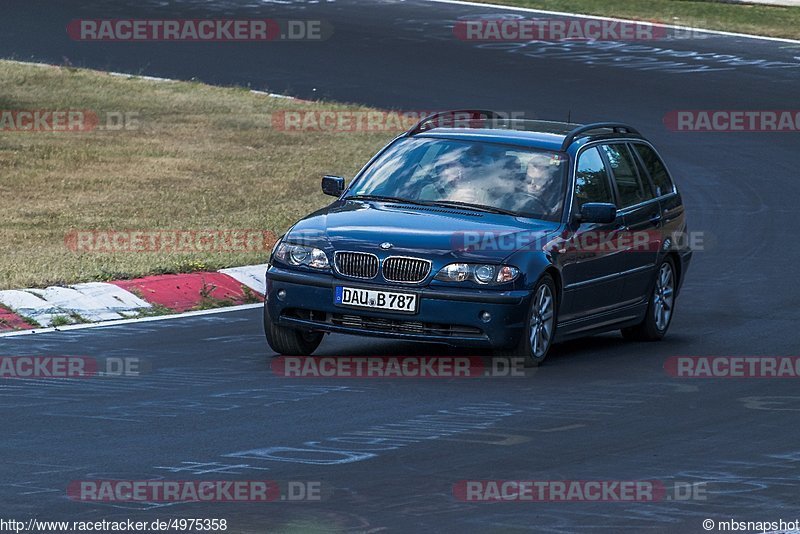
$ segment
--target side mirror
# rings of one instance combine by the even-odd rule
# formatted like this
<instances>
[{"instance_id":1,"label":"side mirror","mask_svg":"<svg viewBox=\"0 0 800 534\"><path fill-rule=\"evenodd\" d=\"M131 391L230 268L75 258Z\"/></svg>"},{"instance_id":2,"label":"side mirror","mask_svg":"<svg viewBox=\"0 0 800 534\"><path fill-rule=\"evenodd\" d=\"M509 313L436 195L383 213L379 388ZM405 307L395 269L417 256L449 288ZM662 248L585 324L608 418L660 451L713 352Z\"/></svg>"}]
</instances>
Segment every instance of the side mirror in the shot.
<instances>
[{"instance_id":1,"label":"side mirror","mask_svg":"<svg viewBox=\"0 0 800 534\"><path fill-rule=\"evenodd\" d=\"M324 175L321 184L323 193L327 195L338 197L341 195L345 188L345 181L343 177Z\"/></svg>"},{"instance_id":2,"label":"side mirror","mask_svg":"<svg viewBox=\"0 0 800 534\"><path fill-rule=\"evenodd\" d=\"M609 203L587 203L583 204L577 217L577 220L582 223L591 223L606 224L614 222L616 218L616 205Z\"/></svg>"}]
</instances>

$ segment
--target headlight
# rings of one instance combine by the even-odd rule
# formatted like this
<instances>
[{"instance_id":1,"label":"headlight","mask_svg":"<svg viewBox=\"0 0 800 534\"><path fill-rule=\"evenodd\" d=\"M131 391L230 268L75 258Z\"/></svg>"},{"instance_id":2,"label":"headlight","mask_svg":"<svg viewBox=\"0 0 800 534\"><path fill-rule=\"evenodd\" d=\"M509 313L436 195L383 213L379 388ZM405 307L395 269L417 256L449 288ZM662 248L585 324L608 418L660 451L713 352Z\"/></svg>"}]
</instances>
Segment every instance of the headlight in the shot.
<instances>
[{"instance_id":1,"label":"headlight","mask_svg":"<svg viewBox=\"0 0 800 534\"><path fill-rule=\"evenodd\" d=\"M491 282L494 278L494 266L490 265L480 265L475 268L474 274L476 281L483 284Z\"/></svg>"},{"instance_id":2,"label":"headlight","mask_svg":"<svg viewBox=\"0 0 800 534\"><path fill-rule=\"evenodd\" d=\"M296 247L288 247L288 255L289 263L296 265L302 265L310 258L311 252L308 248L304 247L294 246Z\"/></svg>"},{"instance_id":3,"label":"headlight","mask_svg":"<svg viewBox=\"0 0 800 534\"><path fill-rule=\"evenodd\" d=\"M317 248L281 242L275 249L273 257L278 260L284 263L295 266L306 266L318 269L328 269L330 266L327 256L323 250Z\"/></svg>"},{"instance_id":4,"label":"headlight","mask_svg":"<svg viewBox=\"0 0 800 534\"><path fill-rule=\"evenodd\" d=\"M488 264L478 264L454 263L446 266L439 271L435 277L435 280L450 282L455 282L472 281L482 285L505 283L515 280L519 274L519 269L511 266L499 266Z\"/></svg>"},{"instance_id":5,"label":"headlight","mask_svg":"<svg viewBox=\"0 0 800 534\"><path fill-rule=\"evenodd\" d=\"M496 283L502 283L511 282L517 278L519 274L519 270L517 268L510 266L502 266L499 270L496 277Z\"/></svg>"},{"instance_id":6,"label":"headlight","mask_svg":"<svg viewBox=\"0 0 800 534\"><path fill-rule=\"evenodd\" d=\"M461 282L467 280L470 275L470 266L467 264L457 263L459 264L450 264L445 267L436 275L435 279L445 281Z\"/></svg>"},{"instance_id":7,"label":"headlight","mask_svg":"<svg viewBox=\"0 0 800 534\"><path fill-rule=\"evenodd\" d=\"M270 265L271 266L275 257L275 254L279 246L282 244L283 236L281 236L281 237L277 239L273 245L269 256L268 265Z\"/></svg>"}]
</instances>

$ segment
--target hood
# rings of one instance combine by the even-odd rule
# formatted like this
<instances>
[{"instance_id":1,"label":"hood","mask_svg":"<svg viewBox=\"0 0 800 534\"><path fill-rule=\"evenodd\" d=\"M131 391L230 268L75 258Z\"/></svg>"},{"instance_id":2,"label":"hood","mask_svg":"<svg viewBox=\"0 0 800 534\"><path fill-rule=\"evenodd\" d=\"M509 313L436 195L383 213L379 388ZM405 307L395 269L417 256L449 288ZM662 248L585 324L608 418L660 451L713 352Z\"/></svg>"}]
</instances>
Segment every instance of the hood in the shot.
<instances>
[{"instance_id":1,"label":"hood","mask_svg":"<svg viewBox=\"0 0 800 534\"><path fill-rule=\"evenodd\" d=\"M470 211L445 207L429 207L377 201L345 200L338 201L323 209L309 215L294 226L285 236L285 241L308 244L331 251L338 250L370 252L382 255L411 255L446 261L479 261L498 262L533 242L543 243L558 232L560 224L556 223L506 215ZM381 249L381 244L391 243L391 249Z\"/></svg>"}]
</instances>

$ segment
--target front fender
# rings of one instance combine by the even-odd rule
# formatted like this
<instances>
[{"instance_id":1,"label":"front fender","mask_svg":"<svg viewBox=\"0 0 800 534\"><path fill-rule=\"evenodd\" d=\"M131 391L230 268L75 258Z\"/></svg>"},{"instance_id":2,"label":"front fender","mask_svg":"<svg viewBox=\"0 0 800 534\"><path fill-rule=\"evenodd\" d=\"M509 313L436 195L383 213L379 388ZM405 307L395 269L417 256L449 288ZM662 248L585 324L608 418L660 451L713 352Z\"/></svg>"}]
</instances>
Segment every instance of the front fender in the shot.
<instances>
[{"instance_id":1,"label":"front fender","mask_svg":"<svg viewBox=\"0 0 800 534\"><path fill-rule=\"evenodd\" d=\"M523 289L532 290L537 282L547 269L554 268L558 272L560 278L560 270L554 263L550 254L543 251L517 251L507 258L504 263L515 266L520 269L521 273L520 284Z\"/></svg>"}]
</instances>

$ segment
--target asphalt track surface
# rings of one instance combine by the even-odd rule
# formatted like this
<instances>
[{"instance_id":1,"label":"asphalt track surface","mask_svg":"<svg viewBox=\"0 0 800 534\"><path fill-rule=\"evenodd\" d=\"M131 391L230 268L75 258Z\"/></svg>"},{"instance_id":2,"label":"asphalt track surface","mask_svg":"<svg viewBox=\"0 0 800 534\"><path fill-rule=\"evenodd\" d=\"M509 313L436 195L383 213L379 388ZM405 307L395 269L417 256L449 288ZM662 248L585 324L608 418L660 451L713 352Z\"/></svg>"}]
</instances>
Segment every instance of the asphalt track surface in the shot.
<instances>
[{"instance_id":1,"label":"asphalt track surface","mask_svg":"<svg viewBox=\"0 0 800 534\"><path fill-rule=\"evenodd\" d=\"M0 339L4 355L78 354L96 357L139 357L153 368L140 378L79 380L21 380L0 382L2 425L0 476L0 516L20 519L227 518L233 532L306 531L313 528L367 531L425 529L466 532L702 532L703 518L762 521L797 518L800 465L800 396L796 380L688 380L668 377L662 366L673 355L798 355L800 287L796 280L800 244L796 238L800 136L790 133L675 133L664 127L662 117L677 109L796 109L800 74L800 45L723 36L644 43L637 49L606 43L553 46L481 46L452 39L453 21L498 12L488 7L388 1L340 2L174 2L84 3L33 2L5 8L0 25L0 55L152 75L249 86L309 98L327 98L399 109L482 107L525 112L534 117L582 121L613 119L634 123L661 148L685 197L691 230L705 232L705 250L696 252L668 338L657 344L628 343L615 333L558 346L546 366L523 377L434 380L292 380L273 376L260 324L261 312L255 309L198 317ZM74 17L320 17L335 26L334 36L324 43L216 44L79 43L68 40L63 27ZM322 482L327 497L321 502L178 504L72 502L64 491L71 480L106 479L260 479ZM453 483L464 479L635 480L706 484L706 500L652 502L466 503L453 499ZM394 423L418 430L417 438L391 441L368 457L339 454L284 452L283 462L263 455L269 447L330 448L354 435L386 434L379 426ZM437 347L334 335L324 340L319 355L453 354ZM443 410L456 415L458 432L427 417Z\"/></svg>"}]
</instances>

